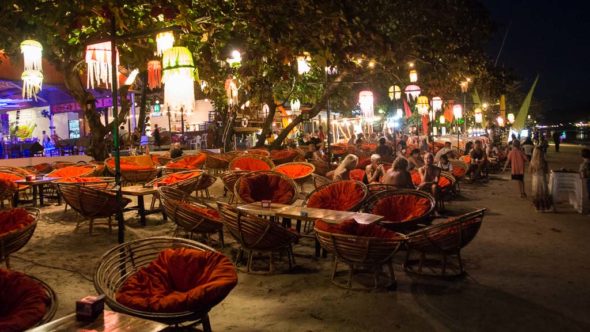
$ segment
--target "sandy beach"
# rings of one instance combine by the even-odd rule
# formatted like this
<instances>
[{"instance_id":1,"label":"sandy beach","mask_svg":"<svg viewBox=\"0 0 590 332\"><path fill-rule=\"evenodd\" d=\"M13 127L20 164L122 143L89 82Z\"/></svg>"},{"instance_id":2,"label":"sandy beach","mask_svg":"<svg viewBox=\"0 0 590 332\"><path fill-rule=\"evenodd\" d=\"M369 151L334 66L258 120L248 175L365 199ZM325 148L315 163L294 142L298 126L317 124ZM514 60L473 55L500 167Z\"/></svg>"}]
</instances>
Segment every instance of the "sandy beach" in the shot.
<instances>
[{"instance_id":1,"label":"sandy beach","mask_svg":"<svg viewBox=\"0 0 590 332\"><path fill-rule=\"evenodd\" d=\"M291 271L269 275L258 275L239 272L239 283L226 299L210 312L211 324L215 331L539 331L590 331L590 261L586 255L590 250L590 216L575 213L571 207L557 206L557 213L537 213L530 200L520 198L515 186L509 179L509 172L490 175L492 180L485 184L461 184L461 195L446 205L449 215L456 215L479 208L488 208L481 230L474 240L462 253L467 273L465 277L453 279L427 278L406 274L400 266L405 253L397 253L395 269L398 285L395 291L364 292L341 289L330 282L331 258L313 258L313 241L303 239L294 249L297 267ZM95 293L92 278L95 266L103 253L117 244L116 230L109 234L107 226L97 226L91 237L86 223L76 231L77 214L70 209L64 213L64 207L52 205L42 208L43 216L30 242L20 251L11 257L12 268L41 278L56 290L60 303L55 319L73 312L76 299ZM141 227L136 213L129 212L125 215L127 226L127 239L173 234L175 226L171 221L164 222L160 215L149 215L147 227ZM551 145L548 159L551 169L577 169L581 160L578 146L563 145L561 153L555 153ZM233 258L238 247L227 233L224 253ZM218 179L211 192L213 197L222 197L222 184ZM530 177L525 183L530 193Z\"/></svg>"}]
</instances>

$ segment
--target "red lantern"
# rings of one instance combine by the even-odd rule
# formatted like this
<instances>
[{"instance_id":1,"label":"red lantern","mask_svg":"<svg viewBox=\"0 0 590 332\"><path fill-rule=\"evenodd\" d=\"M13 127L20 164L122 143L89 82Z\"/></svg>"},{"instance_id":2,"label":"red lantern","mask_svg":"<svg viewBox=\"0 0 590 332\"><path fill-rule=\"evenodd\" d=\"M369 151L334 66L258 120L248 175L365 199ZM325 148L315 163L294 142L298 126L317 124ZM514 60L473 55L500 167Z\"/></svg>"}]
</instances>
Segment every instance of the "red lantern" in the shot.
<instances>
[{"instance_id":1,"label":"red lantern","mask_svg":"<svg viewBox=\"0 0 590 332\"><path fill-rule=\"evenodd\" d=\"M148 87L153 90L154 89L159 88L161 87L162 73L162 69L161 64L159 60L153 60L148 62L147 66L148 74Z\"/></svg>"}]
</instances>

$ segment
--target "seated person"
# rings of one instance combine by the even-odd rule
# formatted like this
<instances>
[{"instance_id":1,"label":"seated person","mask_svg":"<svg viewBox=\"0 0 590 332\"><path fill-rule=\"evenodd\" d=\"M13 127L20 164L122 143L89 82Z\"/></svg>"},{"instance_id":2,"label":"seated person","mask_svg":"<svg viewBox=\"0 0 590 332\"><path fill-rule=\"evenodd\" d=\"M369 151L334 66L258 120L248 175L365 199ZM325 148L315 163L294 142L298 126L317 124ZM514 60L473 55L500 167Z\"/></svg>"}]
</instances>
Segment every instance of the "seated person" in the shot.
<instances>
[{"instance_id":1,"label":"seated person","mask_svg":"<svg viewBox=\"0 0 590 332\"><path fill-rule=\"evenodd\" d=\"M383 166L379 164L381 157L379 154L374 154L370 156L371 163L365 167L365 174L363 178L363 182L367 184L375 183L379 183L380 179L384 175L384 171Z\"/></svg>"},{"instance_id":2,"label":"seated person","mask_svg":"<svg viewBox=\"0 0 590 332\"><path fill-rule=\"evenodd\" d=\"M389 145L386 142L386 138L382 136L379 140L379 143L376 149L376 154L378 154L381 158L382 159L386 160L392 158L393 154L393 148Z\"/></svg>"},{"instance_id":3,"label":"seated person","mask_svg":"<svg viewBox=\"0 0 590 332\"><path fill-rule=\"evenodd\" d=\"M436 162L439 162L442 155L453 154L453 151L451 146L451 142L448 141L444 143L444 147L439 150L436 154L434 158L435 163Z\"/></svg>"},{"instance_id":4,"label":"seated person","mask_svg":"<svg viewBox=\"0 0 590 332\"><path fill-rule=\"evenodd\" d=\"M173 159L180 157L183 155L183 152L181 148L180 143L176 143L172 144L170 152L170 157Z\"/></svg>"},{"instance_id":5,"label":"seated person","mask_svg":"<svg viewBox=\"0 0 590 332\"><path fill-rule=\"evenodd\" d=\"M441 169L434 165L434 156L430 153L425 153L425 165L419 168L418 170L421 177L421 183L418 187L418 189L430 192L436 199L438 191L438 183L441 171Z\"/></svg>"},{"instance_id":6,"label":"seated person","mask_svg":"<svg viewBox=\"0 0 590 332\"><path fill-rule=\"evenodd\" d=\"M424 161L420 155L420 150L418 149L413 149L409 158L407 159L408 163L408 171L410 171L416 168L420 168L424 165Z\"/></svg>"},{"instance_id":7,"label":"seated person","mask_svg":"<svg viewBox=\"0 0 590 332\"><path fill-rule=\"evenodd\" d=\"M348 154L342 161L334 171L328 172L326 176L336 181L343 180L350 180L349 174L351 170L355 169L358 163L358 158L356 155Z\"/></svg>"},{"instance_id":8,"label":"seated person","mask_svg":"<svg viewBox=\"0 0 590 332\"><path fill-rule=\"evenodd\" d=\"M449 158L447 154L443 154L440 158L437 165L442 171L451 172L452 172L453 168L452 164L449 160Z\"/></svg>"},{"instance_id":9,"label":"seated person","mask_svg":"<svg viewBox=\"0 0 590 332\"><path fill-rule=\"evenodd\" d=\"M483 171L487 166L488 162L487 156L483 148L482 142L480 140L476 140L473 148L470 153L471 163L467 171L467 175L470 176L470 179L473 180L480 178Z\"/></svg>"},{"instance_id":10,"label":"seated person","mask_svg":"<svg viewBox=\"0 0 590 332\"><path fill-rule=\"evenodd\" d=\"M414 187L411 176L407 169L408 167L408 162L406 158L402 157L398 157L393 163L391 168L383 175L381 184L392 185L399 189L414 189Z\"/></svg>"}]
</instances>

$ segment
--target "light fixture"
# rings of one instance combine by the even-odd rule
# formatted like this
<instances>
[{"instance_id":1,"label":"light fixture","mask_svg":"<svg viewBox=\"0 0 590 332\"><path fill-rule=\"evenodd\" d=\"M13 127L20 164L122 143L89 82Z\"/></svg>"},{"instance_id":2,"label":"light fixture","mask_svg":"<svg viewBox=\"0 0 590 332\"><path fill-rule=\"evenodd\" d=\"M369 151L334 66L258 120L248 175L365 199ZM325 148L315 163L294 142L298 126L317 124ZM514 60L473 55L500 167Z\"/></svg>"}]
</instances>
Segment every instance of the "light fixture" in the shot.
<instances>
[{"instance_id":1,"label":"light fixture","mask_svg":"<svg viewBox=\"0 0 590 332\"><path fill-rule=\"evenodd\" d=\"M24 58L24 70L21 76L23 82L22 97L25 99L37 99L37 95L42 88L43 77L42 70L42 45L38 42L34 40L25 40L20 44L21 52Z\"/></svg>"},{"instance_id":2,"label":"light fixture","mask_svg":"<svg viewBox=\"0 0 590 332\"><path fill-rule=\"evenodd\" d=\"M124 83L124 85L131 86L134 82L139 72L139 70L137 69L135 69L131 71L129 75L126 79Z\"/></svg>"},{"instance_id":3,"label":"light fixture","mask_svg":"<svg viewBox=\"0 0 590 332\"><path fill-rule=\"evenodd\" d=\"M504 120L502 116L498 116L497 118L497 122L500 127L504 127L505 123L504 125Z\"/></svg>"},{"instance_id":4,"label":"light fixture","mask_svg":"<svg viewBox=\"0 0 590 332\"><path fill-rule=\"evenodd\" d=\"M416 99L420 95L421 91L420 87L417 85L409 85L405 88L405 92L408 99Z\"/></svg>"},{"instance_id":5,"label":"light fixture","mask_svg":"<svg viewBox=\"0 0 590 332\"><path fill-rule=\"evenodd\" d=\"M462 81L461 83L460 81L460 85L461 91L462 93L466 93L468 89L469 82L467 81Z\"/></svg>"},{"instance_id":6,"label":"light fixture","mask_svg":"<svg viewBox=\"0 0 590 332\"><path fill-rule=\"evenodd\" d=\"M443 102L442 98L438 97L433 97L432 100L432 106L433 110L438 111L442 110Z\"/></svg>"},{"instance_id":7,"label":"light fixture","mask_svg":"<svg viewBox=\"0 0 590 332\"><path fill-rule=\"evenodd\" d=\"M154 89L159 88L161 87L162 75L162 68L161 64L159 60L150 60L152 61L148 61L147 65L148 77L148 87L153 90Z\"/></svg>"},{"instance_id":8,"label":"light fixture","mask_svg":"<svg viewBox=\"0 0 590 332\"><path fill-rule=\"evenodd\" d=\"M158 33L156 36L157 50L157 55L161 55L167 50L173 47L175 39L174 36L173 32L169 31L165 31L165 32Z\"/></svg>"},{"instance_id":9,"label":"light fixture","mask_svg":"<svg viewBox=\"0 0 590 332\"><path fill-rule=\"evenodd\" d=\"M87 64L87 87L94 89L95 85L104 84L107 90L112 82L112 56L111 41L89 45L86 48L85 60ZM119 63L119 55L116 51L116 64L113 64L118 67Z\"/></svg>"},{"instance_id":10,"label":"light fixture","mask_svg":"<svg viewBox=\"0 0 590 332\"><path fill-rule=\"evenodd\" d=\"M37 70L42 71L42 52L43 48L41 44L34 40L24 40L20 45L21 52L24 58L24 70Z\"/></svg>"},{"instance_id":11,"label":"light fixture","mask_svg":"<svg viewBox=\"0 0 590 332\"><path fill-rule=\"evenodd\" d=\"M194 80L198 78L191 53L187 47L173 47L163 52L162 61L163 73L162 80L164 84L164 101L167 107L176 112L183 111L188 114L192 113L195 98L194 93Z\"/></svg>"},{"instance_id":12,"label":"light fixture","mask_svg":"<svg viewBox=\"0 0 590 332\"><path fill-rule=\"evenodd\" d=\"M509 124L513 124L515 120L515 117L513 113L509 113L507 116L507 119Z\"/></svg>"},{"instance_id":13,"label":"light fixture","mask_svg":"<svg viewBox=\"0 0 590 332\"><path fill-rule=\"evenodd\" d=\"M242 60L241 53L237 50L233 50L231 53L231 57L226 60L232 67L236 67L240 65Z\"/></svg>"},{"instance_id":14,"label":"light fixture","mask_svg":"<svg viewBox=\"0 0 590 332\"><path fill-rule=\"evenodd\" d=\"M441 124L445 124L446 120L445 116L443 115L442 114L439 118L439 123Z\"/></svg>"},{"instance_id":15,"label":"light fixture","mask_svg":"<svg viewBox=\"0 0 590 332\"><path fill-rule=\"evenodd\" d=\"M300 101L298 99L294 99L290 101L291 111L295 114L299 113L300 109Z\"/></svg>"},{"instance_id":16,"label":"light fixture","mask_svg":"<svg viewBox=\"0 0 590 332\"><path fill-rule=\"evenodd\" d=\"M453 114L456 120L457 119L461 119L462 117L462 115L463 109L461 104L455 104L453 107Z\"/></svg>"},{"instance_id":17,"label":"light fixture","mask_svg":"<svg viewBox=\"0 0 590 332\"><path fill-rule=\"evenodd\" d=\"M297 64L298 74L300 75L308 73L311 69L310 64L309 66L310 56L308 52L305 52L301 55L297 56Z\"/></svg>"},{"instance_id":18,"label":"light fixture","mask_svg":"<svg viewBox=\"0 0 590 332\"><path fill-rule=\"evenodd\" d=\"M399 107L396 111L396 117L398 118L402 118L403 116L403 110L400 108Z\"/></svg>"},{"instance_id":19,"label":"light fixture","mask_svg":"<svg viewBox=\"0 0 590 332\"><path fill-rule=\"evenodd\" d=\"M363 113L363 117L368 118L373 118L374 114L373 101L374 103L373 93L370 91L361 91L359 94L359 102L361 110Z\"/></svg>"},{"instance_id":20,"label":"light fixture","mask_svg":"<svg viewBox=\"0 0 590 332\"><path fill-rule=\"evenodd\" d=\"M418 81L418 75L417 70L413 69L409 71L409 74L410 82L414 83Z\"/></svg>"},{"instance_id":21,"label":"light fixture","mask_svg":"<svg viewBox=\"0 0 590 332\"><path fill-rule=\"evenodd\" d=\"M481 124L483 121L483 117L481 108L476 108L474 111L474 115L475 121L476 123Z\"/></svg>"},{"instance_id":22,"label":"light fixture","mask_svg":"<svg viewBox=\"0 0 590 332\"><path fill-rule=\"evenodd\" d=\"M428 115L429 106L429 102L428 97L424 96L419 96L417 100L416 107L420 115Z\"/></svg>"},{"instance_id":23,"label":"light fixture","mask_svg":"<svg viewBox=\"0 0 590 332\"><path fill-rule=\"evenodd\" d=\"M388 91L388 95L391 101L396 100L396 101L401 99L401 89L399 86L395 85L394 86L390 86Z\"/></svg>"}]
</instances>

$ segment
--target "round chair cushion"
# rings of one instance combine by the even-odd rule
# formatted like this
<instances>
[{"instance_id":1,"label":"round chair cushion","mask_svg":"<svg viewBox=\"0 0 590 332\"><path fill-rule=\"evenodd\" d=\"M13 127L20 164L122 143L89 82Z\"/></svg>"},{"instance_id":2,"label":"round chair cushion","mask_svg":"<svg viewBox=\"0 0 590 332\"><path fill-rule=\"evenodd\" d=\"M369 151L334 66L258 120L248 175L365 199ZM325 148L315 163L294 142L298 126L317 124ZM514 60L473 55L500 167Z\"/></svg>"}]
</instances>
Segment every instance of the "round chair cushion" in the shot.
<instances>
[{"instance_id":1,"label":"round chair cushion","mask_svg":"<svg viewBox=\"0 0 590 332\"><path fill-rule=\"evenodd\" d=\"M365 175L365 173L364 169L358 169L358 168L350 171L349 174L350 179L353 180L362 182Z\"/></svg>"},{"instance_id":2,"label":"round chair cushion","mask_svg":"<svg viewBox=\"0 0 590 332\"><path fill-rule=\"evenodd\" d=\"M313 169L311 166L304 164L285 164L274 167L274 171L281 173L287 176L292 179L298 179L307 177L313 173Z\"/></svg>"},{"instance_id":3,"label":"round chair cushion","mask_svg":"<svg viewBox=\"0 0 590 332\"><path fill-rule=\"evenodd\" d=\"M286 149L288 150L271 150L270 155L271 159L275 162L280 162L280 163L292 161L299 153L295 150L290 150Z\"/></svg>"},{"instance_id":4,"label":"round chair cushion","mask_svg":"<svg viewBox=\"0 0 590 332\"><path fill-rule=\"evenodd\" d=\"M186 173L173 173L163 177L158 181L158 185L169 185L174 184L181 181L187 180L194 177L201 175L203 173L200 171L192 171L194 172Z\"/></svg>"},{"instance_id":5,"label":"round chair cushion","mask_svg":"<svg viewBox=\"0 0 590 332\"><path fill-rule=\"evenodd\" d=\"M200 153L196 155L188 155L177 161L173 162L169 162L166 166L167 168L182 169L193 169L197 168L203 164L204 164L207 158L207 155L203 153Z\"/></svg>"},{"instance_id":6,"label":"round chair cushion","mask_svg":"<svg viewBox=\"0 0 590 332\"><path fill-rule=\"evenodd\" d=\"M264 161L260 159L246 156L239 156L233 160L232 169L236 170L240 170L257 171L271 170L271 166Z\"/></svg>"},{"instance_id":7,"label":"round chair cushion","mask_svg":"<svg viewBox=\"0 0 590 332\"><path fill-rule=\"evenodd\" d=\"M396 223L401 223L425 216L431 209L431 203L429 199L421 196L409 194L402 194L400 195L393 195L384 197L378 200L373 206L371 212L373 214L384 216L384 221Z\"/></svg>"},{"instance_id":8,"label":"round chair cushion","mask_svg":"<svg viewBox=\"0 0 590 332\"><path fill-rule=\"evenodd\" d=\"M196 213L209 219L211 219L217 221L221 221L221 217L218 211L212 208L197 206L189 203L183 202L182 202L177 203L182 206L182 207L190 210Z\"/></svg>"},{"instance_id":9,"label":"round chair cushion","mask_svg":"<svg viewBox=\"0 0 590 332\"><path fill-rule=\"evenodd\" d=\"M466 169L462 167L456 166L458 165L453 165L452 175L458 179L464 177L466 173Z\"/></svg>"},{"instance_id":10,"label":"round chair cushion","mask_svg":"<svg viewBox=\"0 0 590 332\"><path fill-rule=\"evenodd\" d=\"M10 232L24 228L31 224L34 220L34 217L29 214L25 209L21 208L14 208L12 209L0 211L0 236Z\"/></svg>"},{"instance_id":11,"label":"round chair cushion","mask_svg":"<svg viewBox=\"0 0 590 332\"><path fill-rule=\"evenodd\" d=\"M13 181L24 179L24 176L19 175L15 174L9 173L0 172L0 179L9 181L13 183L15 182ZM23 189L27 187L28 186L20 184L18 185L19 189Z\"/></svg>"},{"instance_id":12,"label":"round chair cushion","mask_svg":"<svg viewBox=\"0 0 590 332\"><path fill-rule=\"evenodd\" d=\"M292 184L292 183L278 175L274 174L255 174L253 175L247 175L240 178L237 192L240 199L247 203L258 202L264 200L269 200L273 203L290 204L297 191Z\"/></svg>"},{"instance_id":13,"label":"round chair cushion","mask_svg":"<svg viewBox=\"0 0 590 332\"><path fill-rule=\"evenodd\" d=\"M134 171L153 170L155 166L154 162L150 156L136 156L134 157L120 157L120 167L121 171ZM115 166L115 158L111 158L106 161L108 167L114 170ZM144 157L140 159L139 157Z\"/></svg>"},{"instance_id":14,"label":"round chair cushion","mask_svg":"<svg viewBox=\"0 0 590 332\"><path fill-rule=\"evenodd\" d=\"M33 327L43 318L47 310L48 296L44 288L35 280L20 272L4 270L0 269L0 331L23 331Z\"/></svg>"},{"instance_id":15,"label":"round chair cushion","mask_svg":"<svg viewBox=\"0 0 590 332\"><path fill-rule=\"evenodd\" d=\"M215 252L183 248L177 249L167 249L161 252L158 257L147 266L142 268L125 280L117 292L116 299L119 303L133 309L150 312L176 312L189 311L194 312L207 311L225 298L237 283L237 275L234 267L230 260L222 254Z\"/></svg>"},{"instance_id":16,"label":"round chair cushion","mask_svg":"<svg viewBox=\"0 0 590 332\"><path fill-rule=\"evenodd\" d=\"M62 183L76 183L95 182L102 182L105 180L99 177L79 177L75 176L73 177L65 177L61 178L55 182Z\"/></svg>"},{"instance_id":17,"label":"round chair cushion","mask_svg":"<svg viewBox=\"0 0 590 332\"><path fill-rule=\"evenodd\" d=\"M353 180L346 180L344 181L338 181L320 188L311 194L307 202L307 207L316 208L328 209L342 211L347 211L358 205L365 198L365 192L358 182Z\"/></svg>"},{"instance_id":18,"label":"round chair cushion","mask_svg":"<svg viewBox=\"0 0 590 332\"><path fill-rule=\"evenodd\" d=\"M82 166L69 166L55 170L50 173L49 172L49 176L54 177L76 177L85 175L94 170L94 166L92 165L86 165Z\"/></svg>"},{"instance_id":19,"label":"round chair cushion","mask_svg":"<svg viewBox=\"0 0 590 332\"><path fill-rule=\"evenodd\" d=\"M348 235L353 235L367 237L371 237L389 239L402 239L398 233L389 230L377 224L359 224L353 218L336 224L326 222L322 220L317 220L315 223L315 228L328 233Z\"/></svg>"}]
</instances>

